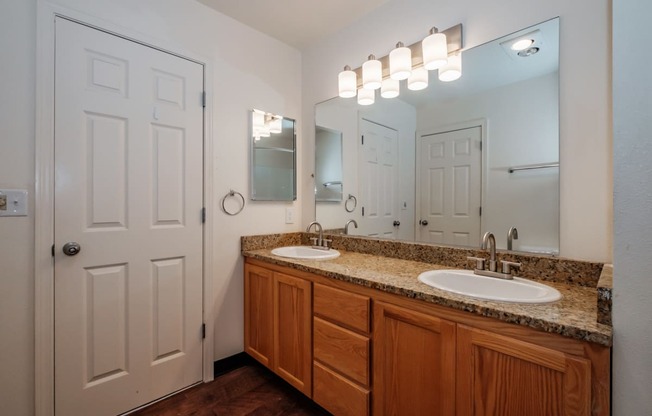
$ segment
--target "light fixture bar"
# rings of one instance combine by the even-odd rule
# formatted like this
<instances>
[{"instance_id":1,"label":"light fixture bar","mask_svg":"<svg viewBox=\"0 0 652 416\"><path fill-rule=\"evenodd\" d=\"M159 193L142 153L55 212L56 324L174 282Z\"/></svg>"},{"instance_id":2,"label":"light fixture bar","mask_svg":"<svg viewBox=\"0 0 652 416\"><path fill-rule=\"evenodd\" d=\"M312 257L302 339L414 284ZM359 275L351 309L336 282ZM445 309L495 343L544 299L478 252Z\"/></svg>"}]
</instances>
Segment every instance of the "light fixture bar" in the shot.
<instances>
[{"instance_id":1,"label":"light fixture bar","mask_svg":"<svg viewBox=\"0 0 652 416\"><path fill-rule=\"evenodd\" d=\"M447 43L448 55L461 51L463 47L463 27L461 23L440 32L446 35ZM422 39L408 46L407 47L411 50L412 58L412 68L423 67L422 44ZM389 63L389 54L375 59L378 59L382 65L382 79L390 78ZM357 76L357 86L358 88L362 87L362 67L359 67L353 70Z\"/></svg>"}]
</instances>

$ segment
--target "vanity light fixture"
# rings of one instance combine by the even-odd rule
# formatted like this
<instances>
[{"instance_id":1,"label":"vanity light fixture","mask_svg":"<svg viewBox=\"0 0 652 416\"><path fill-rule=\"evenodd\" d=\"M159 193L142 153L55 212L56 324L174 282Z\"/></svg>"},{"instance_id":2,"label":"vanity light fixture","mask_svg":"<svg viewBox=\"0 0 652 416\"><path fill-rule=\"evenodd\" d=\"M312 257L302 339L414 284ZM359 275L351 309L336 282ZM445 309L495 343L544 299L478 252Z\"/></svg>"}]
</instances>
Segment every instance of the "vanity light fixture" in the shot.
<instances>
[{"instance_id":1,"label":"vanity light fixture","mask_svg":"<svg viewBox=\"0 0 652 416\"><path fill-rule=\"evenodd\" d=\"M281 116L271 116L271 119L268 124L269 126L269 130L271 134L280 134L282 131L282 125L283 117Z\"/></svg>"},{"instance_id":2,"label":"vanity light fixture","mask_svg":"<svg viewBox=\"0 0 652 416\"><path fill-rule=\"evenodd\" d=\"M381 96L384 98L394 98L398 96L400 91L400 82L397 80L391 78L387 78L382 81L381 92Z\"/></svg>"},{"instance_id":3,"label":"vanity light fixture","mask_svg":"<svg viewBox=\"0 0 652 416\"><path fill-rule=\"evenodd\" d=\"M448 63L439 69L439 80L445 82L449 82L454 81L460 78L462 74L462 66L461 53L459 52L455 54L448 57Z\"/></svg>"},{"instance_id":4,"label":"vanity light fixture","mask_svg":"<svg viewBox=\"0 0 652 416\"><path fill-rule=\"evenodd\" d=\"M430 29L430 35L423 39L422 44L423 65L428 70L433 70L438 69L445 65L448 61L448 54L447 39L445 34L438 31L436 27Z\"/></svg>"},{"instance_id":5,"label":"vanity light fixture","mask_svg":"<svg viewBox=\"0 0 652 416\"><path fill-rule=\"evenodd\" d=\"M410 76L407 81L408 85L408 89L415 91L422 90L427 88L429 75L428 70L423 67L420 67L413 70Z\"/></svg>"},{"instance_id":6,"label":"vanity light fixture","mask_svg":"<svg viewBox=\"0 0 652 416\"><path fill-rule=\"evenodd\" d=\"M357 76L355 72L351 70L350 66L346 65L343 71L339 73L338 78L338 82L339 96L345 98L350 98L356 96L357 92Z\"/></svg>"},{"instance_id":7,"label":"vanity light fixture","mask_svg":"<svg viewBox=\"0 0 652 416\"><path fill-rule=\"evenodd\" d=\"M373 55L369 55L368 60L363 64L362 69L363 88L369 90L375 90L381 87L382 83L383 74L382 73L382 65L380 61Z\"/></svg>"},{"instance_id":8,"label":"vanity light fixture","mask_svg":"<svg viewBox=\"0 0 652 416\"><path fill-rule=\"evenodd\" d=\"M370 105L374 103L375 101L375 90L371 89L359 88L358 91L357 95L358 97L357 101L359 105Z\"/></svg>"},{"instance_id":9,"label":"vanity light fixture","mask_svg":"<svg viewBox=\"0 0 652 416\"><path fill-rule=\"evenodd\" d=\"M428 70L439 69L439 80L444 81L452 81L461 77L461 51L463 47L463 28L461 23L440 32L434 26L426 38L407 46L400 42L396 46L389 54L378 59L373 55L369 55L368 60L363 63L361 67L354 69L347 66L338 75L338 88L339 96L345 98L353 97L357 89L357 100L360 105L369 105L375 103L375 89L381 89L380 95L384 98L392 98L399 95L400 85L400 80L407 79L407 87L412 90L420 90L428 87Z\"/></svg>"},{"instance_id":10,"label":"vanity light fixture","mask_svg":"<svg viewBox=\"0 0 652 416\"><path fill-rule=\"evenodd\" d=\"M412 54L410 48L404 46L403 42L398 42L395 49L391 51L389 55L390 77L391 79L400 81L408 78L412 72Z\"/></svg>"}]
</instances>

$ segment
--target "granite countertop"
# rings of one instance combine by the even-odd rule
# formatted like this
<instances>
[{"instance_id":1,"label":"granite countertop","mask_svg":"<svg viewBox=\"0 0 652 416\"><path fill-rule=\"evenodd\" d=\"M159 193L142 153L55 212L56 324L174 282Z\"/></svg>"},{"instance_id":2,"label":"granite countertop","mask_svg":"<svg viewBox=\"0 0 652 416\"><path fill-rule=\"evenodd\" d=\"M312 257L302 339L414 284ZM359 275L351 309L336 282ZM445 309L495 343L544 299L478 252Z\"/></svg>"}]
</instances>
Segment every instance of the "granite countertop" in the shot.
<instances>
[{"instance_id":1,"label":"granite countertop","mask_svg":"<svg viewBox=\"0 0 652 416\"><path fill-rule=\"evenodd\" d=\"M335 259L324 261L291 259L272 255L270 249L244 249L243 256L347 282L460 310L565 336L606 346L612 346L612 326L598 322L597 288L549 281L542 282L559 290L563 296L560 301L534 305L487 301L448 292L431 287L418 281L417 276L422 272L429 270L451 268L434 264L341 250L341 256Z\"/></svg>"}]
</instances>

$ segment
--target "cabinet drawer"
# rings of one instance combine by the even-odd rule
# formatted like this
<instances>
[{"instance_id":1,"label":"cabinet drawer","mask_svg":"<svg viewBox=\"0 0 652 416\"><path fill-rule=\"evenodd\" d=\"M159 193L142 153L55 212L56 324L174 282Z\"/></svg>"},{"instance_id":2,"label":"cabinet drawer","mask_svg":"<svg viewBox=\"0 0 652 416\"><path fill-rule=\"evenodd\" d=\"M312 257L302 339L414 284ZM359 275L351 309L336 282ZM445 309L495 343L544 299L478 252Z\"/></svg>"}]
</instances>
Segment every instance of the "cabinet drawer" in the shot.
<instances>
[{"instance_id":1,"label":"cabinet drawer","mask_svg":"<svg viewBox=\"0 0 652 416\"><path fill-rule=\"evenodd\" d=\"M356 385L342 376L333 372L319 363L314 361L313 374L314 378L313 383L313 400L317 403L336 416L364 416L369 414L369 391Z\"/></svg>"},{"instance_id":2,"label":"cabinet drawer","mask_svg":"<svg viewBox=\"0 0 652 416\"><path fill-rule=\"evenodd\" d=\"M351 293L319 284L314 284L314 312L315 314L333 321L346 327L367 333L370 331L370 298L365 296Z\"/></svg>"},{"instance_id":3,"label":"cabinet drawer","mask_svg":"<svg viewBox=\"0 0 652 416\"><path fill-rule=\"evenodd\" d=\"M348 330L321 319L315 316L313 324L313 354L314 358L336 370L364 386L369 386L369 362L370 342L368 338Z\"/></svg>"}]
</instances>

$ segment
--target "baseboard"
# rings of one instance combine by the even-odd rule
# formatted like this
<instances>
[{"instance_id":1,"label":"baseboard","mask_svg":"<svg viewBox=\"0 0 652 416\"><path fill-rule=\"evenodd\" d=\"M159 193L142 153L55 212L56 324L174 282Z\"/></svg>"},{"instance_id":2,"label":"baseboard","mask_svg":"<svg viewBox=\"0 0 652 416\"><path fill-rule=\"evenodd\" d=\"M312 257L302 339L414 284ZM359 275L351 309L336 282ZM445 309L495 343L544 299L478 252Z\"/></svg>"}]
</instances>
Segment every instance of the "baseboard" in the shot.
<instances>
[{"instance_id":1,"label":"baseboard","mask_svg":"<svg viewBox=\"0 0 652 416\"><path fill-rule=\"evenodd\" d=\"M241 367L257 363L253 358L244 352L236 354L214 362L214 377L216 378L219 376Z\"/></svg>"}]
</instances>

